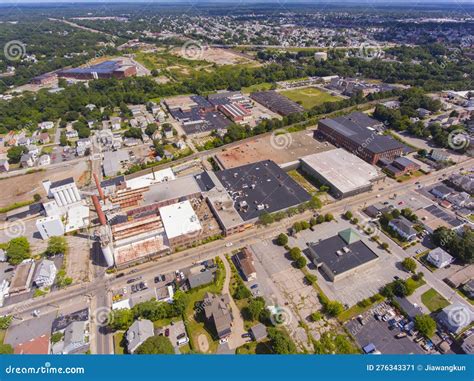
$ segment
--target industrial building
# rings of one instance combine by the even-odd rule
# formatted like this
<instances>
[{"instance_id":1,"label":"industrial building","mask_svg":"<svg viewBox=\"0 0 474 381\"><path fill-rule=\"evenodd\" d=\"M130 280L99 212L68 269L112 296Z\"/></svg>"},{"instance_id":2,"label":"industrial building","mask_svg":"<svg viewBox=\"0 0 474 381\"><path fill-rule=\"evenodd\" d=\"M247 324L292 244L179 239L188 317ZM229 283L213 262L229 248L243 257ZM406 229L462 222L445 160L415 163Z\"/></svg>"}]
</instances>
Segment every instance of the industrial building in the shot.
<instances>
[{"instance_id":1,"label":"industrial building","mask_svg":"<svg viewBox=\"0 0 474 381\"><path fill-rule=\"evenodd\" d=\"M334 282L365 269L378 259L378 256L362 241L357 233L349 227L348 229L341 231L335 236L322 240L317 243L308 243L309 252L309 256L314 265L318 267L330 280Z\"/></svg>"},{"instance_id":2,"label":"industrial building","mask_svg":"<svg viewBox=\"0 0 474 381\"><path fill-rule=\"evenodd\" d=\"M302 106L286 97L273 90L257 92L250 94L251 98L265 107L278 114L284 116L294 113L304 112L304 108Z\"/></svg>"},{"instance_id":3,"label":"industrial building","mask_svg":"<svg viewBox=\"0 0 474 381\"><path fill-rule=\"evenodd\" d=\"M330 187L330 193L337 198L343 198L366 192L371 190L374 182L379 181L384 177L375 167L363 161L363 160L341 148L333 150L314 154L300 158L301 167L302 171L326 185Z\"/></svg>"},{"instance_id":4,"label":"industrial building","mask_svg":"<svg viewBox=\"0 0 474 381\"><path fill-rule=\"evenodd\" d=\"M311 196L274 162L268 160L220 171L214 173L227 192L231 196L234 203L234 207L244 221L255 221L262 213L266 212L271 213L293 207L310 200Z\"/></svg>"},{"instance_id":5,"label":"industrial building","mask_svg":"<svg viewBox=\"0 0 474 381\"><path fill-rule=\"evenodd\" d=\"M122 60L109 61L105 61L98 64L75 68L61 70L57 72L58 78L68 78L80 80L102 79L107 78L124 78L137 75L137 68L133 65L125 65Z\"/></svg>"},{"instance_id":6,"label":"industrial building","mask_svg":"<svg viewBox=\"0 0 474 381\"><path fill-rule=\"evenodd\" d=\"M381 159L393 160L402 155L404 149L403 145L391 137L379 134L377 130L379 122L360 112L356 112L348 115L332 119L323 119L318 122L318 128L314 133L316 138L323 138L338 147L342 147L363 159L371 164L376 164Z\"/></svg>"}]
</instances>

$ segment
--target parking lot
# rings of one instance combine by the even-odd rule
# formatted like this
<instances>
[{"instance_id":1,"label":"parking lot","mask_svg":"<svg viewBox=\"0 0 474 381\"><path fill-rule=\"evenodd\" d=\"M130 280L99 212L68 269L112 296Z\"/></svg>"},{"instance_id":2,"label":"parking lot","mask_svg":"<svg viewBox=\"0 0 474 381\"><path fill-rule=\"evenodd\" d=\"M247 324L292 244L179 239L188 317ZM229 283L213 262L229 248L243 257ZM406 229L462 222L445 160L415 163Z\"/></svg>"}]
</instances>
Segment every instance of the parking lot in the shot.
<instances>
[{"instance_id":1,"label":"parking lot","mask_svg":"<svg viewBox=\"0 0 474 381\"><path fill-rule=\"evenodd\" d=\"M164 335L168 337L175 350L176 355L177 354L181 353L179 348L183 346L189 342L185 328L184 322L181 320L178 321L160 328L155 333L159 335Z\"/></svg>"},{"instance_id":2,"label":"parking lot","mask_svg":"<svg viewBox=\"0 0 474 381\"><path fill-rule=\"evenodd\" d=\"M389 329L389 324L384 321L376 320L374 316L374 309L372 309L362 316L363 326L357 318L356 318L347 323L346 327L354 337L361 348L363 348L372 343L378 351L384 354L426 354L419 344L415 343L409 336L401 338L396 338L396 335L401 332L399 328ZM376 306L380 309L386 308L384 303L378 306Z\"/></svg>"}]
</instances>

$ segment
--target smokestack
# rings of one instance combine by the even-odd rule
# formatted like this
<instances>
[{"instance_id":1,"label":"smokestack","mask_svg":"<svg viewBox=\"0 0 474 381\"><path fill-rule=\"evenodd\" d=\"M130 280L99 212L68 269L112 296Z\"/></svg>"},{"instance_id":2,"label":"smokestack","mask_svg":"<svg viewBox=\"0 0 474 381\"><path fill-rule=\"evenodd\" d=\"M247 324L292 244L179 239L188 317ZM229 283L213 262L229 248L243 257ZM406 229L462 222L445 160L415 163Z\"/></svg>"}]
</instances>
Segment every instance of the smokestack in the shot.
<instances>
[{"instance_id":1,"label":"smokestack","mask_svg":"<svg viewBox=\"0 0 474 381\"><path fill-rule=\"evenodd\" d=\"M98 189L99 195L102 201L105 202L105 198L104 193L101 187L100 182L96 173L93 174L97 189Z\"/></svg>"},{"instance_id":2,"label":"smokestack","mask_svg":"<svg viewBox=\"0 0 474 381\"><path fill-rule=\"evenodd\" d=\"M92 195L92 200L99 219L99 223L103 226L107 225L106 224L106 219L105 215L102 210L98 197L96 195Z\"/></svg>"}]
</instances>

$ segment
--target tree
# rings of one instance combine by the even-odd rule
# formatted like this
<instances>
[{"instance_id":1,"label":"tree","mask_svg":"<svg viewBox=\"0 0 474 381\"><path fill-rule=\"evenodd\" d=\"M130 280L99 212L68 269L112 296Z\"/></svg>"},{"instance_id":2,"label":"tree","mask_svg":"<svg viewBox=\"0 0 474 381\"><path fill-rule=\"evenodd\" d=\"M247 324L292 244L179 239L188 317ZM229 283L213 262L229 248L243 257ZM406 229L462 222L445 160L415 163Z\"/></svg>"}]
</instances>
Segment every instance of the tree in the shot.
<instances>
[{"instance_id":1,"label":"tree","mask_svg":"<svg viewBox=\"0 0 474 381\"><path fill-rule=\"evenodd\" d=\"M318 215L316 219L317 223L317 224L321 224L321 223L325 222L325 219L324 215L320 214L321 215Z\"/></svg>"},{"instance_id":2,"label":"tree","mask_svg":"<svg viewBox=\"0 0 474 381\"><path fill-rule=\"evenodd\" d=\"M309 274L305 275L305 278L308 283L312 285L317 282L317 276L313 274Z\"/></svg>"},{"instance_id":3,"label":"tree","mask_svg":"<svg viewBox=\"0 0 474 381\"><path fill-rule=\"evenodd\" d=\"M294 247L289 250L290 257L293 261L297 261L301 256L301 251L299 247Z\"/></svg>"},{"instance_id":4,"label":"tree","mask_svg":"<svg viewBox=\"0 0 474 381\"><path fill-rule=\"evenodd\" d=\"M272 215L266 211L264 211L259 217L259 222L264 225L268 225L274 222L274 219Z\"/></svg>"},{"instance_id":5,"label":"tree","mask_svg":"<svg viewBox=\"0 0 474 381\"><path fill-rule=\"evenodd\" d=\"M381 244L381 247L385 250L387 250L389 247L388 243L384 242Z\"/></svg>"},{"instance_id":6,"label":"tree","mask_svg":"<svg viewBox=\"0 0 474 381\"><path fill-rule=\"evenodd\" d=\"M39 202L41 199L41 195L37 193L35 193L33 197L33 198L35 202Z\"/></svg>"},{"instance_id":7,"label":"tree","mask_svg":"<svg viewBox=\"0 0 474 381\"><path fill-rule=\"evenodd\" d=\"M63 130L60 134L60 145L63 146L67 146L68 144L68 140L65 132Z\"/></svg>"},{"instance_id":8,"label":"tree","mask_svg":"<svg viewBox=\"0 0 474 381\"><path fill-rule=\"evenodd\" d=\"M247 308L248 313L251 320L257 320L261 318L262 313L265 309L265 301L262 297L258 297L256 298L252 298L249 302Z\"/></svg>"},{"instance_id":9,"label":"tree","mask_svg":"<svg viewBox=\"0 0 474 381\"><path fill-rule=\"evenodd\" d=\"M318 311L315 312L310 315L311 320L314 322L316 322L322 319L322 314Z\"/></svg>"},{"instance_id":10,"label":"tree","mask_svg":"<svg viewBox=\"0 0 474 381\"><path fill-rule=\"evenodd\" d=\"M147 339L135 350L134 354L175 354L174 349L170 341L167 337L163 336L152 336Z\"/></svg>"},{"instance_id":11,"label":"tree","mask_svg":"<svg viewBox=\"0 0 474 381\"><path fill-rule=\"evenodd\" d=\"M13 265L17 265L26 259L30 258L30 245L26 237L18 237L9 241L6 252L9 263Z\"/></svg>"},{"instance_id":12,"label":"tree","mask_svg":"<svg viewBox=\"0 0 474 381\"><path fill-rule=\"evenodd\" d=\"M330 213L326 213L328 214L325 214L324 218L326 222L330 222L330 221L334 220L334 216Z\"/></svg>"},{"instance_id":13,"label":"tree","mask_svg":"<svg viewBox=\"0 0 474 381\"><path fill-rule=\"evenodd\" d=\"M0 344L0 354L13 354L14 351L12 346L9 344L2 344L4 343Z\"/></svg>"},{"instance_id":14,"label":"tree","mask_svg":"<svg viewBox=\"0 0 474 381\"><path fill-rule=\"evenodd\" d=\"M7 152L7 157L10 163L13 164L19 163L22 156L26 151L26 147L16 146L12 146L14 147L9 148Z\"/></svg>"},{"instance_id":15,"label":"tree","mask_svg":"<svg viewBox=\"0 0 474 381\"><path fill-rule=\"evenodd\" d=\"M353 214L352 212L348 210L348 212L347 210L344 214L345 219L347 220L351 220L353 218Z\"/></svg>"},{"instance_id":16,"label":"tree","mask_svg":"<svg viewBox=\"0 0 474 381\"><path fill-rule=\"evenodd\" d=\"M406 258L402 261L402 265L405 270L409 272L415 273L417 266L417 265L414 259L410 258Z\"/></svg>"},{"instance_id":17,"label":"tree","mask_svg":"<svg viewBox=\"0 0 474 381\"><path fill-rule=\"evenodd\" d=\"M153 142L154 149L155 151L155 155L162 157L164 156L164 148L160 141L157 139L156 138Z\"/></svg>"},{"instance_id":18,"label":"tree","mask_svg":"<svg viewBox=\"0 0 474 381\"><path fill-rule=\"evenodd\" d=\"M280 246L285 246L288 242L288 236L286 234L282 233L277 237L276 243Z\"/></svg>"},{"instance_id":19,"label":"tree","mask_svg":"<svg viewBox=\"0 0 474 381\"><path fill-rule=\"evenodd\" d=\"M151 123L153 124L148 124L145 130L145 133L149 136L151 137L156 131L158 127L157 126L155 123Z\"/></svg>"},{"instance_id":20,"label":"tree","mask_svg":"<svg viewBox=\"0 0 474 381\"><path fill-rule=\"evenodd\" d=\"M119 309L111 311L108 320L108 327L114 331L119 330L127 330L131 325L133 323L134 317L132 310L128 309Z\"/></svg>"},{"instance_id":21,"label":"tree","mask_svg":"<svg viewBox=\"0 0 474 381\"><path fill-rule=\"evenodd\" d=\"M251 292L250 291L241 281L235 290L233 296L235 299L240 300L245 299L251 296Z\"/></svg>"},{"instance_id":22,"label":"tree","mask_svg":"<svg viewBox=\"0 0 474 381\"><path fill-rule=\"evenodd\" d=\"M7 330L9 327L13 319L12 316L8 315L6 315L0 317L0 329L3 330Z\"/></svg>"},{"instance_id":23,"label":"tree","mask_svg":"<svg viewBox=\"0 0 474 381\"><path fill-rule=\"evenodd\" d=\"M124 134L125 137L130 138L141 139L142 135L142 132L140 128L138 128L130 127Z\"/></svg>"},{"instance_id":24,"label":"tree","mask_svg":"<svg viewBox=\"0 0 474 381\"><path fill-rule=\"evenodd\" d=\"M431 338L434 334L436 330L436 323L433 318L432 318L428 315L420 315L415 317L415 327L421 334L427 338Z\"/></svg>"},{"instance_id":25,"label":"tree","mask_svg":"<svg viewBox=\"0 0 474 381\"><path fill-rule=\"evenodd\" d=\"M54 236L49 238L48 242L48 246L46 250L46 254L49 256L52 256L60 254L64 254L67 252L68 246L67 242L65 237L61 236Z\"/></svg>"},{"instance_id":26,"label":"tree","mask_svg":"<svg viewBox=\"0 0 474 381\"><path fill-rule=\"evenodd\" d=\"M304 268L307 264L305 257L301 256L295 261L295 266L299 269L300 269Z\"/></svg>"},{"instance_id":27,"label":"tree","mask_svg":"<svg viewBox=\"0 0 474 381\"><path fill-rule=\"evenodd\" d=\"M268 330L268 336L270 340L270 344L274 353L277 354L295 354L297 351L296 347L294 343L286 331L281 330L273 327L269 327Z\"/></svg>"}]
</instances>

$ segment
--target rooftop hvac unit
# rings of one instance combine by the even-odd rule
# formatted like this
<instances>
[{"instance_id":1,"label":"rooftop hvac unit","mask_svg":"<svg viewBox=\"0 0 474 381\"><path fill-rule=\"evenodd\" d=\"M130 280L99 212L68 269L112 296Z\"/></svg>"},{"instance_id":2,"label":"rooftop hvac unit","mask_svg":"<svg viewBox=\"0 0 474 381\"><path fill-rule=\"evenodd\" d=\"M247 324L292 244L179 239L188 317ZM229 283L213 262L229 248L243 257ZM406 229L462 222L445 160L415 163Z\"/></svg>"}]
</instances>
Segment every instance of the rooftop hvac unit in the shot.
<instances>
[{"instance_id":1,"label":"rooftop hvac unit","mask_svg":"<svg viewBox=\"0 0 474 381\"><path fill-rule=\"evenodd\" d=\"M349 253L350 251L351 250L347 247L343 247L342 249L344 252L345 253Z\"/></svg>"},{"instance_id":2,"label":"rooftop hvac unit","mask_svg":"<svg viewBox=\"0 0 474 381\"><path fill-rule=\"evenodd\" d=\"M343 254L344 253L340 250L337 250L336 253L338 256L342 256Z\"/></svg>"},{"instance_id":3,"label":"rooftop hvac unit","mask_svg":"<svg viewBox=\"0 0 474 381\"><path fill-rule=\"evenodd\" d=\"M265 209L265 208L264 204L261 204L257 205L257 210L259 210L260 211Z\"/></svg>"}]
</instances>

